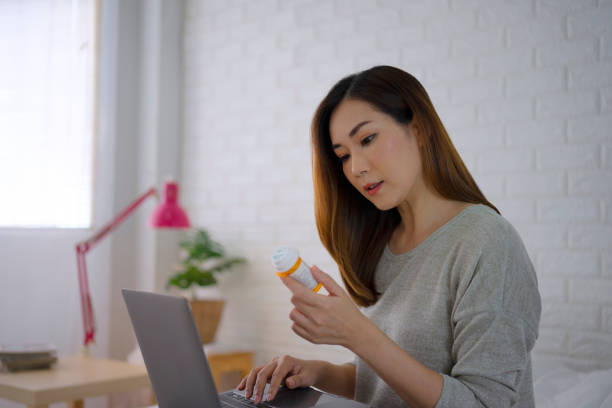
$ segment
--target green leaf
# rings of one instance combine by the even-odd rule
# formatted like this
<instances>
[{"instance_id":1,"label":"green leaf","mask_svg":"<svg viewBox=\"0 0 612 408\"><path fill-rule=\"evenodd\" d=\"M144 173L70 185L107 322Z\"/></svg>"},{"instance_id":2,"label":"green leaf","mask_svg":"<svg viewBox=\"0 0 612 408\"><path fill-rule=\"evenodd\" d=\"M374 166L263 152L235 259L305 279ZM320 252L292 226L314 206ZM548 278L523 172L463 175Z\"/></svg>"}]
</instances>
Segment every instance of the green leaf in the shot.
<instances>
[{"instance_id":1,"label":"green leaf","mask_svg":"<svg viewBox=\"0 0 612 408\"><path fill-rule=\"evenodd\" d=\"M185 258L181 261L182 269L177 273L169 278L166 287L174 286L183 289L187 289L193 285L206 286L217 284L215 274L227 271L237 265L246 263L247 259L239 257L225 258L225 251L221 244L211 239L210 235L206 230L198 229L193 232L187 240L180 242L179 246L186 252ZM200 267L204 262L212 259L218 260L213 265L206 268Z\"/></svg>"}]
</instances>

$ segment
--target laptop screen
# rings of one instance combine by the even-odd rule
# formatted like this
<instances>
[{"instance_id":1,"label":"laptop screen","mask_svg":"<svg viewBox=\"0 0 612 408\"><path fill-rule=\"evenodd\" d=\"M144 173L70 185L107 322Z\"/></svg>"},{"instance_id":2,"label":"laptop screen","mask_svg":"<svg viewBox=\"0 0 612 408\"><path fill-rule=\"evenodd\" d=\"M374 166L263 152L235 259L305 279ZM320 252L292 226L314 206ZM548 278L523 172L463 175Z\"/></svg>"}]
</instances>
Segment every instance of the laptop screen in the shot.
<instances>
[{"instance_id":1,"label":"laptop screen","mask_svg":"<svg viewBox=\"0 0 612 408\"><path fill-rule=\"evenodd\" d=\"M123 289L122 292L154 391L161 407L220 407L219 398L188 303L185 298Z\"/></svg>"}]
</instances>

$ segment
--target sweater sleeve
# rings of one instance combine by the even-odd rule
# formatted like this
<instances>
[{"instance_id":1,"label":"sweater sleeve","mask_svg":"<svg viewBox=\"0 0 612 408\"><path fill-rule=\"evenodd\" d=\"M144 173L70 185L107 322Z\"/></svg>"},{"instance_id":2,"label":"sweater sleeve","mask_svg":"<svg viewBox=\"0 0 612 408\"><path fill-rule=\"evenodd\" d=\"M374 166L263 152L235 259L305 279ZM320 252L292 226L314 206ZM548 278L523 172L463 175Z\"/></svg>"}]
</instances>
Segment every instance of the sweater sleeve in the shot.
<instances>
[{"instance_id":1,"label":"sweater sleeve","mask_svg":"<svg viewBox=\"0 0 612 408\"><path fill-rule=\"evenodd\" d=\"M534 333L530 333L522 321L513 316L491 313L481 313L477 315L466 317L467 320L460 323L463 327L457 330L458 336L453 347L453 353L457 355L457 360L451 371L451 375L444 375L443 391L436 407L510 407L519 399L517 387L529 361L529 343L533 342Z\"/></svg>"},{"instance_id":2,"label":"sweater sleeve","mask_svg":"<svg viewBox=\"0 0 612 408\"><path fill-rule=\"evenodd\" d=\"M486 241L476 259L473 268L466 268L458 283L451 316L453 333L452 354L453 364L450 375L443 375L443 390L436 407L511 407L520 399L518 388L522 378L530 368L530 352L536 340L541 309L540 299L535 272L520 238L510 226L503 234L499 234Z\"/></svg>"}]
</instances>

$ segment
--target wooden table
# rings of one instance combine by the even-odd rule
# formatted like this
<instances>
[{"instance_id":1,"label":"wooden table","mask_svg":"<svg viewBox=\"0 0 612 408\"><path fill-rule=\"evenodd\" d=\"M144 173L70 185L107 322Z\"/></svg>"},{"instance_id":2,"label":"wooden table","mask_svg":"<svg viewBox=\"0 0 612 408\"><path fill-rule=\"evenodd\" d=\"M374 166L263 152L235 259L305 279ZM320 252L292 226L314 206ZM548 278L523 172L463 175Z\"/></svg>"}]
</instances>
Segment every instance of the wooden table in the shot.
<instances>
[{"instance_id":1,"label":"wooden table","mask_svg":"<svg viewBox=\"0 0 612 408\"><path fill-rule=\"evenodd\" d=\"M211 352L206 354L216 387L218 392L222 392L236 387L242 379L250 372L253 367L254 352L242 351L244 352Z\"/></svg>"},{"instance_id":2,"label":"wooden table","mask_svg":"<svg viewBox=\"0 0 612 408\"><path fill-rule=\"evenodd\" d=\"M207 357L216 387L219 393L233 389L237 386L240 380L250 372L253 367L254 352L248 351L225 351L221 352L217 350L211 352L207 352ZM147 408L158 408L158 405L152 405ZM154 394L151 399L155 399Z\"/></svg>"},{"instance_id":3,"label":"wooden table","mask_svg":"<svg viewBox=\"0 0 612 408\"><path fill-rule=\"evenodd\" d=\"M144 387L150 387L150 383L145 366L127 363L122 361L79 356L60 357L58 362L53 365L51 369L22 371L13 373L0 373L0 398L6 399L25 404L32 408L46 408L51 403L68 401L68 407L82 408L84 398L126 391Z\"/></svg>"}]
</instances>

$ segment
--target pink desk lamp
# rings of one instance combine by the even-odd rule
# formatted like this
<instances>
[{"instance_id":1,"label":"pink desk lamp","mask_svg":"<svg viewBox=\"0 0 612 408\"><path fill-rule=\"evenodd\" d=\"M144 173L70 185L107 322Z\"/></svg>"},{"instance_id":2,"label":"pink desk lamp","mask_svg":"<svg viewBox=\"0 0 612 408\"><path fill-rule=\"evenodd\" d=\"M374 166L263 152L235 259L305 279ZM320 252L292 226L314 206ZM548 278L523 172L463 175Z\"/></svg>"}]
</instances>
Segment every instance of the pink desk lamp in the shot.
<instances>
[{"instance_id":1,"label":"pink desk lamp","mask_svg":"<svg viewBox=\"0 0 612 408\"><path fill-rule=\"evenodd\" d=\"M89 344L94 342L95 330L95 324L92 304L88 286L87 273L85 255L99 241L107 234L113 230L122 222L143 202L150 196L157 195L156 189L152 187L132 203L110 222L88 239L76 244L76 250L80 297L83 321L84 335L84 344L85 350ZM149 226L156 228L172 228L181 229L190 227L190 223L185 211L178 205L178 184L174 182L165 182L163 191L162 200L149 217Z\"/></svg>"}]
</instances>

